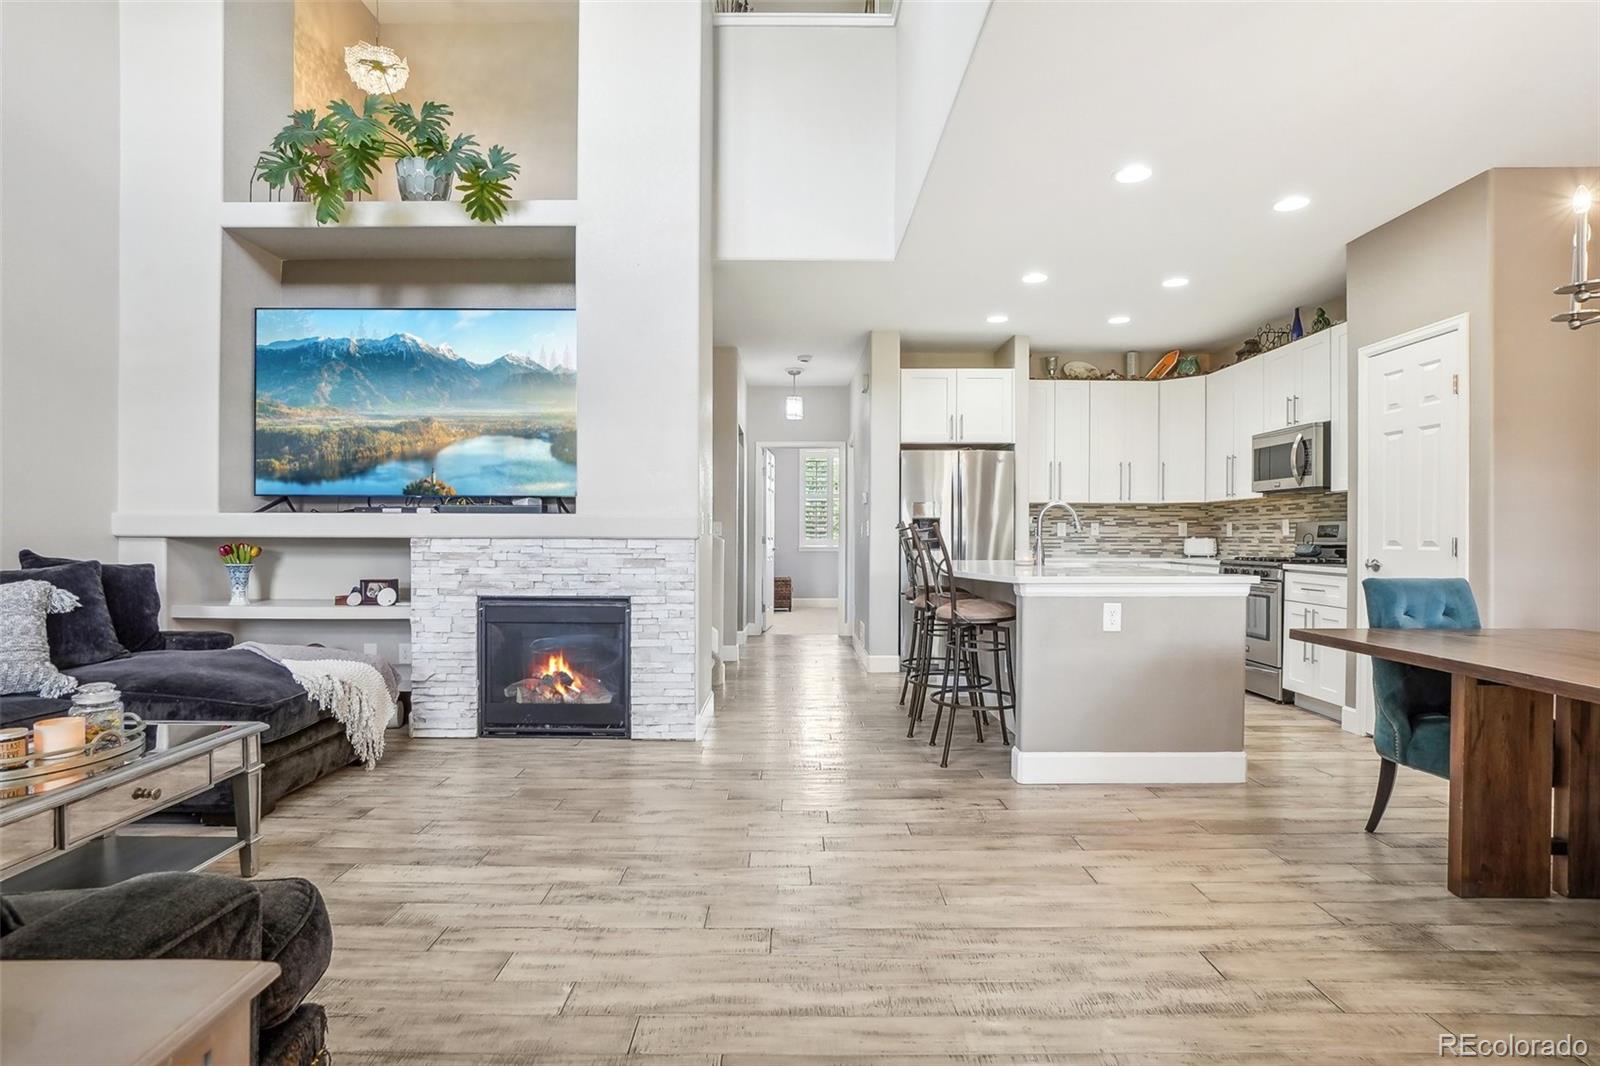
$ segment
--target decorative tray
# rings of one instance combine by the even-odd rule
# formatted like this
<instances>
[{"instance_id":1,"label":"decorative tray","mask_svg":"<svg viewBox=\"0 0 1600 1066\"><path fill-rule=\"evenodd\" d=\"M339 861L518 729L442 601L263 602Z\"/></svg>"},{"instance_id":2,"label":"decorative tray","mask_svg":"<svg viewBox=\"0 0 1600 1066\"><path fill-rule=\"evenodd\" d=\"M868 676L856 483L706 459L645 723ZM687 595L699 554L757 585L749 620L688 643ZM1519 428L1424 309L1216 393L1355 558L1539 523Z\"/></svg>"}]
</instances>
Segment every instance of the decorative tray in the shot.
<instances>
[{"instance_id":1,"label":"decorative tray","mask_svg":"<svg viewBox=\"0 0 1600 1066\"><path fill-rule=\"evenodd\" d=\"M36 754L0 759L0 784L13 783L61 772L88 768L103 769L129 761L145 752L145 722L131 718L120 731L103 733L82 748L40 755Z\"/></svg>"}]
</instances>

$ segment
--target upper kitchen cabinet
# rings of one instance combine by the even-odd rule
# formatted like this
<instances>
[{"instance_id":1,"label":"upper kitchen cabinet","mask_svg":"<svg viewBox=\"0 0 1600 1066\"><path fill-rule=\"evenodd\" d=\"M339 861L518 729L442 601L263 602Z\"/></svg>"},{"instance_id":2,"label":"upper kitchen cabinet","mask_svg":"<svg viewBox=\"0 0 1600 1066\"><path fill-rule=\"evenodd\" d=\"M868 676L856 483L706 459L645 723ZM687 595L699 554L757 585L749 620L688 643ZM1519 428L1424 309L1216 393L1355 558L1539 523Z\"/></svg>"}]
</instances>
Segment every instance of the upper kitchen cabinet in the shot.
<instances>
[{"instance_id":1,"label":"upper kitchen cabinet","mask_svg":"<svg viewBox=\"0 0 1600 1066\"><path fill-rule=\"evenodd\" d=\"M1258 497L1252 490L1252 437L1266 428L1264 415L1265 357L1259 356L1217 371L1205 377L1206 403L1205 498L1209 501Z\"/></svg>"},{"instance_id":2,"label":"upper kitchen cabinet","mask_svg":"<svg viewBox=\"0 0 1600 1066\"><path fill-rule=\"evenodd\" d=\"M1197 376L1159 382L1159 446L1160 460L1158 474L1159 498L1165 502L1197 502L1206 499L1207 400L1206 378Z\"/></svg>"},{"instance_id":3,"label":"upper kitchen cabinet","mask_svg":"<svg viewBox=\"0 0 1600 1066\"><path fill-rule=\"evenodd\" d=\"M1348 431L1350 426L1348 344L1347 323L1340 323L1329 329L1331 348L1331 383L1332 413L1330 419L1330 491L1347 492L1349 485Z\"/></svg>"},{"instance_id":4,"label":"upper kitchen cabinet","mask_svg":"<svg viewBox=\"0 0 1600 1066\"><path fill-rule=\"evenodd\" d=\"M1085 381L1030 381L1028 412L1028 498L1030 502L1046 502L1053 499L1082 502L1089 500L1090 410L1089 383Z\"/></svg>"},{"instance_id":5,"label":"upper kitchen cabinet","mask_svg":"<svg viewBox=\"0 0 1600 1066\"><path fill-rule=\"evenodd\" d=\"M1160 501L1160 403L1158 385L1137 381L1094 381L1089 383L1090 413L1090 502L1104 503Z\"/></svg>"},{"instance_id":6,"label":"upper kitchen cabinet","mask_svg":"<svg viewBox=\"0 0 1600 1066\"><path fill-rule=\"evenodd\" d=\"M1258 358L1264 361L1265 384L1264 431L1306 423L1332 420L1332 378L1333 330L1325 330L1268 352Z\"/></svg>"},{"instance_id":7,"label":"upper kitchen cabinet","mask_svg":"<svg viewBox=\"0 0 1600 1066\"><path fill-rule=\"evenodd\" d=\"M906 443L1013 443L1015 439L1014 416L1014 372L1009 369L903 369L901 380L901 440Z\"/></svg>"}]
</instances>

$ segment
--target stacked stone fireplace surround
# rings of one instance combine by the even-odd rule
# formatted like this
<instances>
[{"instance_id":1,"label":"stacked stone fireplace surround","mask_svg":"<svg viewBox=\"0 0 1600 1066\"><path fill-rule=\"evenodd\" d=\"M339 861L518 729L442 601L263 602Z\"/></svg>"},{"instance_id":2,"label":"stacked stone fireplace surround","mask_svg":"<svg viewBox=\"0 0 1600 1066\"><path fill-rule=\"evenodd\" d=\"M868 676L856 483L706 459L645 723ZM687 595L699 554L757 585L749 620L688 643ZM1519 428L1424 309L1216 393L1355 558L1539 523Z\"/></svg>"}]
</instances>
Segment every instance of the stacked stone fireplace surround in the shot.
<instances>
[{"instance_id":1,"label":"stacked stone fireplace surround","mask_svg":"<svg viewBox=\"0 0 1600 1066\"><path fill-rule=\"evenodd\" d=\"M477 612L479 596L572 597L627 597L631 606L631 736L636 739L696 739L695 626L695 542L691 539L533 539L427 538L411 540L412 624L412 735L418 737L476 737L478 733Z\"/></svg>"}]
</instances>

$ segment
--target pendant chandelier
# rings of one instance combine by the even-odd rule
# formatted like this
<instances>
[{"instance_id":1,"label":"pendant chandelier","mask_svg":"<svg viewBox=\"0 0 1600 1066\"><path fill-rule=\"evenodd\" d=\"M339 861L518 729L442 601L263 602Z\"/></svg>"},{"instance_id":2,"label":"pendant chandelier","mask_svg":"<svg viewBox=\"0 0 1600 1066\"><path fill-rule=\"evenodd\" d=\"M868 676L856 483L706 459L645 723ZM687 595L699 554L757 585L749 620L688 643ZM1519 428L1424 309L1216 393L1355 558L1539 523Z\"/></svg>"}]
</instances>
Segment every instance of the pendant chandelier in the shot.
<instances>
[{"instance_id":1,"label":"pendant chandelier","mask_svg":"<svg viewBox=\"0 0 1600 1066\"><path fill-rule=\"evenodd\" d=\"M346 71L356 86L371 95L393 95L406 85L409 75L409 66L406 59L390 48L381 45L381 7L375 7L375 37L378 43L359 42L344 49Z\"/></svg>"},{"instance_id":2,"label":"pendant chandelier","mask_svg":"<svg viewBox=\"0 0 1600 1066\"><path fill-rule=\"evenodd\" d=\"M797 378L803 372L801 368L791 368L786 371L791 377L791 394L786 397L785 416L787 420L796 421L803 419L804 404L803 399L797 392Z\"/></svg>"},{"instance_id":3,"label":"pendant chandelier","mask_svg":"<svg viewBox=\"0 0 1600 1066\"><path fill-rule=\"evenodd\" d=\"M1575 218L1573 244L1572 274L1570 283L1554 289L1555 294L1570 295L1569 311L1552 316L1551 322L1566 324L1573 331L1600 320L1600 309L1587 309L1582 306L1587 300L1600 299L1600 277L1589 276L1588 249L1591 233L1588 217L1591 206L1591 194L1586 186L1579 186L1573 195L1572 206Z\"/></svg>"}]
</instances>

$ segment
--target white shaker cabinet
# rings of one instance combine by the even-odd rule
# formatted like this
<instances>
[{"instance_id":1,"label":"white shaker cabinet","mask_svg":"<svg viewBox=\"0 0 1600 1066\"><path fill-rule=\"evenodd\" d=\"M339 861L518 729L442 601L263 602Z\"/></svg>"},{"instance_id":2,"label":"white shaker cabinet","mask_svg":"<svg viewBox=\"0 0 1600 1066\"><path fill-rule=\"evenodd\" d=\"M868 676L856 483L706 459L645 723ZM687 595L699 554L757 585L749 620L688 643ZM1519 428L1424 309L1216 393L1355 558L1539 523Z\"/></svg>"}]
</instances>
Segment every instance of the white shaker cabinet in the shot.
<instances>
[{"instance_id":1,"label":"white shaker cabinet","mask_svg":"<svg viewBox=\"0 0 1600 1066\"><path fill-rule=\"evenodd\" d=\"M901 373L901 441L908 443L1013 443L1015 435L1013 387L1014 373L1011 369L904 369Z\"/></svg>"},{"instance_id":2,"label":"white shaker cabinet","mask_svg":"<svg viewBox=\"0 0 1600 1066\"><path fill-rule=\"evenodd\" d=\"M1028 498L1030 502L1046 502L1057 497L1074 503L1089 500L1090 417L1089 412L1089 383L1084 381L1029 381L1028 430L1027 446L1029 458Z\"/></svg>"},{"instance_id":3,"label":"white shaker cabinet","mask_svg":"<svg viewBox=\"0 0 1600 1066\"><path fill-rule=\"evenodd\" d=\"M1158 488L1159 498L1166 502L1197 502L1205 499L1206 481L1207 407L1205 378L1197 376L1163 381L1158 384L1159 404L1159 449Z\"/></svg>"},{"instance_id":4,"label":"white shaker cabinet","mask_svg":"<svg viewBox=\"0 0 1600 1066\"><path fill-rule=\"evenodd\" d=\"M1331 335L1331 405L1329 445L1331 451L1330 464L1330 490L1336 492L1349 491L1349 427L1351 423L1349 397L1349 372L1347 323L1340 323L1328 331Z\"/></svg>"},{"instance_id":5,"label":"white shaker cabinet","mask_svg":"<svg viewBox=\"0 0 1600 1066\"><path fill-rule=\"evenodd\" d=\"M1205 499L1209 501L1258 497L1251 489L1252 437L1264 430L1263 395L1266 367L1262 356L1218 370L1206 377L1206 408Z\"/></svg>"},{"instance_id":6,"label":"white shaker cabinet","mask_svg":"<svg viewBox=\"0 0 1600 1066\"><path fill-rule=\"evenodd\" d=\"M1282 428L1311 422L1328 421L1332 415L1332 330L1325 330L1255 357L1264 363L1265 430Z\"/></svg>"},{"instance_id":7,"label":"white shaker cabinet","mask_svg":"<svg viewBox=\"0 0 1600 1066\"><path fill-rule=\"evenodd\" d=\"M901 371L901 441L912 443L944 443L956 440L957 380L955 370L931 369L909 369Z\"/></svg>"},{"instance_id":8,"label":"white shaker cabinet","mask_svg":"<svg viewBox=\"0 0 1600 1066\"><path fill-rule=\"evenodd\" d=\"M957 369L956 373L956 441L977 443L1011 443L1015 441L1013 388L1014 372L1010 369Z\"/></svg>"},{"instance_id":9,"label":"white shaker cabinet","mask_svg":"<svg viewBox=\"0 0 1600 1066\"><path fill-rule=\"evenodd\" d=\"M1159 502L1160 422L1158 388L1152 383L1133 381L1094 381L1089 384L1090 416L1090 502Z\"/></svg>"}]
</instances>

